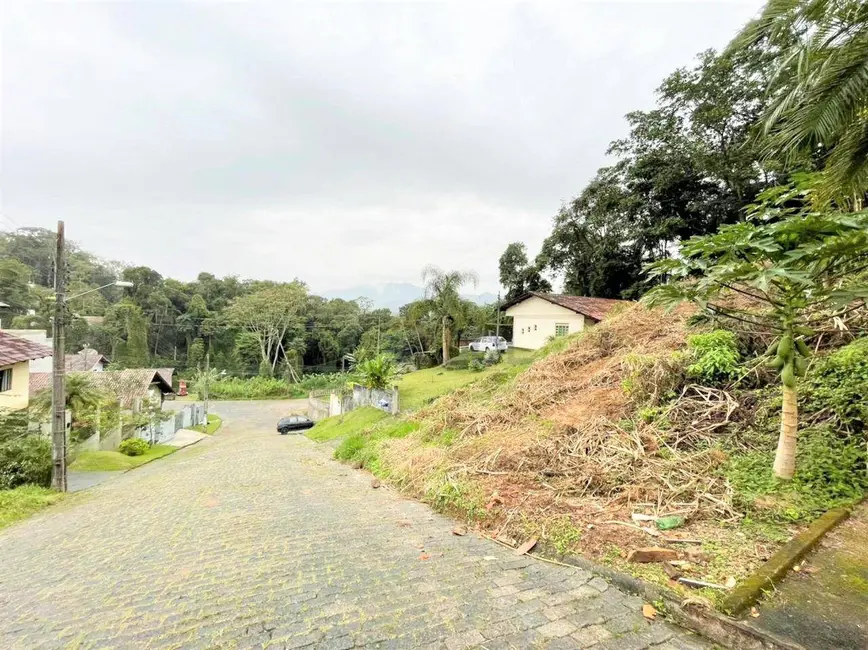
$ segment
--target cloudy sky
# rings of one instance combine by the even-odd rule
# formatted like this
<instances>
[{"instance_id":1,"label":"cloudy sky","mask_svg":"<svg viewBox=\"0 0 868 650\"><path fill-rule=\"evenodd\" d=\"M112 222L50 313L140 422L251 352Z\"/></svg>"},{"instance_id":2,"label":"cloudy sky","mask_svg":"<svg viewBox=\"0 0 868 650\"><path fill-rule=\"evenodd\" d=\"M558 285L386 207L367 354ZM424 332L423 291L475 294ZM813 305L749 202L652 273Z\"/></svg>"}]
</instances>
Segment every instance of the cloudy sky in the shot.
<instances>
[{"instance_id":1,"label":"cloudy sky","mask_svg":"<svg viewBox=\"0 0 868 650\"><path fill-rule=\"evenodd\" d=\"M652 106L656 87L664 76L707 47L721 47L762 6L760 1L737 2L461 3L123 2L42 2L6 0L2 24L2 226L35 225L50 227L62 217L69 237L100 256L153 267L165 275L191 280L199 271L278 280L303 278L315 291L388 281L417 283L424 264L478 271L481 290L497 291L497 258L510 241L524 241L534 255L562 201L576 195L605 159L606 143L625 134L624 113Z\"/></svg>"}]
</instances>

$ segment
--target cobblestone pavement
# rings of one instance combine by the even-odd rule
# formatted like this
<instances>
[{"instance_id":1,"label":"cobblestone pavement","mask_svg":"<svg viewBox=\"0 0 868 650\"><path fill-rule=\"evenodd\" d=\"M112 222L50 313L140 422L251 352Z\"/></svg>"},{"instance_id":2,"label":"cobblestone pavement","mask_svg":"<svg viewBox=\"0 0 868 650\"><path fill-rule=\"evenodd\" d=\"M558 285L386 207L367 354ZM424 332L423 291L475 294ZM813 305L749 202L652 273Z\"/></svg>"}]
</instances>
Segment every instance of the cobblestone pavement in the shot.
<instances>
[{"instance_id":1,"label":"cobblestone pavement","mask_svg":"<svg viewBox=\"0 0 868 650\"><path fill-rule=\"evenodd\" d=\"M384 488L372 490L369 477L328 459L328 451L299 436L278 436L273 425L289 405L273 403L220 403L213 407L227 419L216 436L91 489L88 495L0 532L0 648L316 648L327 650L358 648L568 648L669 649L708 647L697 638L664 622L647 623L640 614L641 602L582 570L562 568L527 558L472 535L451 536L452 522Z\"/></svg>"}]
</instances>

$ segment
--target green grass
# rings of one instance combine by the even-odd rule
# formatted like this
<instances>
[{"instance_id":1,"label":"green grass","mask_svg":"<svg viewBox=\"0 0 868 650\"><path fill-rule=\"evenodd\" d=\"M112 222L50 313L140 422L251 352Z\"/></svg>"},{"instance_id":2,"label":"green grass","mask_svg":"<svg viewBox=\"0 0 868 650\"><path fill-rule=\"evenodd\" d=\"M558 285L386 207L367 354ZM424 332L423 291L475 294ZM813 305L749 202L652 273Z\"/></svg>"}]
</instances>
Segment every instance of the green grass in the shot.
<instances>
[{"instance_id":1,"label":"green grass","mask_svg":"<svg viewBox=\"0 0 868 650\"><path fill-rule=\"evenodd\" d=\"M397 383L399 391L399 407L402 412L415 410L429 403L442 395L473 382L483 377L497 369L526 366L534 359L534 352L523 350L510 349L504 356L501 363L480 372L475 372L466 369L446 370L440 366L409 373L400 377Z\"/></svg>"},{"instance_id":2,"label":"green grass","mask_svg":"<svg viewBox=\"0 0 868 650\"><path fill-rule=\"evenodd\" d=\"M222 424L222 420L218 415L208 414L207 425L196 425L189 427L191 430L210 435L214 434L219 429Z\"/></svg>"},{"instance_id":3,"label":"green grass","mask_svg":"<svg viewBox=\"0 0 868 650\"><path fill-rule=\"evenodd\" d=\"M375 407L363 407L346 414L330 417L317 422L314 427L306 431L307 437L317 442L321 442L341 438L371 426L389 416L389 414Z\"/></svg>"},{"instance_id":4,"label":"green grass","mask_svg":"<svg viewBox=\"0 0 868 650\"><path fill-rule=\"evenodd\" d=\"M27 517L57 502L65 496L53 490L33 485L25 485L13 489L0 491L0 529Z\"/></svg>"},{"instance_id":5,"label":"green grass","mask_svg":"<svg viewBox=\"0 0 868 650\"><path fill-rule=\"evenodd\" d=\"M70 466L71 471L123 471L135 468L148 462L175 452L178 448L166 445L153 445L147 453L139 456L127 456L116 451L86 451L79 453L75 460Z\"/></svg>"}]
</instances>

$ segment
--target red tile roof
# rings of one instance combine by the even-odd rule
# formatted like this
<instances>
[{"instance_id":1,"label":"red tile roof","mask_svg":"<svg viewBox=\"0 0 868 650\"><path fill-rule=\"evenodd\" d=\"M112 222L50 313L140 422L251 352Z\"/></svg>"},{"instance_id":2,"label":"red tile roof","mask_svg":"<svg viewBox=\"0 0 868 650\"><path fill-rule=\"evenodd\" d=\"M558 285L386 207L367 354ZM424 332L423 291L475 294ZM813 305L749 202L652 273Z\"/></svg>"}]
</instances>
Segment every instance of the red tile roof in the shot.
<instances>
[{"instance_id":1,"label":"red tile roof","mask_svg":"<svg viewBox=\"0 0 868 650\"><path fill-rule=\"evenodd\" d=\"M96 372L88 371L69 372L67 376L83 376L97 388L116 396L122 408L130 409L135 407L138 400L148 400L149 390L152 384L157 384L161 392L165 394L173 392L171 386L158 369L124 369L126 370ZM30 373L30 395L51 388L52 373Z\"/></svg>"},{"instance_id":2,"label":"red tile roof","mask_svg":"<svg viewBox=\"0 0 868 650\"><path fill-rule=\"evenodd\" d=\"M52 373L48 372L39 372L35 373L31 372L29 376L29 394L32 396L41 391L50 388L52 381Z\"/></svg>"},{"instance_id":3,"label":"red tile roof","mask_svg":"<svg viewBox=\"0 0 868 650\"><path fill-rule=\"evenodd\" d=\"M21 362L52 356L54 352L49 347L0 331L0 366L6 366Z\"/></svg>"},{"instance_id":4,"label":"red tile roof","mask_svg":"<svg viewBox=\"0 0 868 650\"><path fill-rule=\"evenodd\" d=\"M75 354L69 354L65 356L66 372L83 371L90 371L97 363L108 364L108 359L97 350L90 348L86 348Z\"/></svg>"},{"instance_id":5,"label":"red tile roof","mask_svg":"<svg viewBox=\"0 0 868 650\"><path fill-rule=\"evenodd\" d=\"M630 301L591 297L576 296L564 294L553 294L538 292L529 292L504 304L500 309L505 310L531 297L536 297L599 321L603 319L614 306L630 304Z\"/></svg>"}]
</instances>

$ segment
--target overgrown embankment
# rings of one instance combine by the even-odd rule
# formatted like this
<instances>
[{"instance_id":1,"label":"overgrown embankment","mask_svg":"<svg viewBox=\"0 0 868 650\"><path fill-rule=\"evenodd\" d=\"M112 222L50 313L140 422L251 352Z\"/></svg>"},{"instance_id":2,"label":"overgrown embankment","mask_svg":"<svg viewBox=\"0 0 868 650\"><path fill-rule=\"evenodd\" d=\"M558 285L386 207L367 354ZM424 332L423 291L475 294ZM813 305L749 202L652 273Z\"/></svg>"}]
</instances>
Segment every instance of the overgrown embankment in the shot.
<instances>
[{"instance_id":1,"label":"overgrown embankment","mask_svg":"<svg viewBox=\"0 0 868 650\"><path fill-rule=\"evenodd\" d=\"M520 540L537 534L562 551L578 552L661 582L668 579L660 565L628 565L625 558L632 548L663 544L665 537L702 540L700 544L677 545L683 575L720 584L743 575L768 557L793 530L829 507L858 499L868 486L864 432L868 411L859 396L868 393L868 341L840 335L831 348L820 338L814 370L800 383L802 423L795 480L785 483L774 478L771 470L779 423L780 391L761 357L768 343L761 334L717 329L711 323L699 323L688 305L667 314L636 305L577 336L555 342L548 354L522 372L497 369L475 383L450 393L403 421L390 418L348 437L335 453L338 458L361 463L402 490L505 539ZM632 516L681 516L684 525L663 535Z\"/></svg>"}]
</instances>

